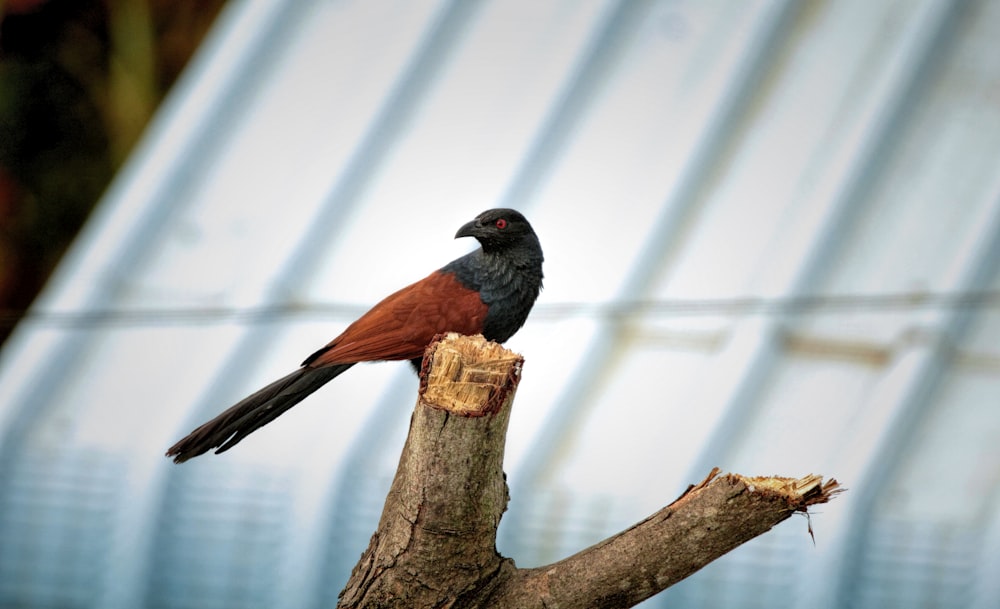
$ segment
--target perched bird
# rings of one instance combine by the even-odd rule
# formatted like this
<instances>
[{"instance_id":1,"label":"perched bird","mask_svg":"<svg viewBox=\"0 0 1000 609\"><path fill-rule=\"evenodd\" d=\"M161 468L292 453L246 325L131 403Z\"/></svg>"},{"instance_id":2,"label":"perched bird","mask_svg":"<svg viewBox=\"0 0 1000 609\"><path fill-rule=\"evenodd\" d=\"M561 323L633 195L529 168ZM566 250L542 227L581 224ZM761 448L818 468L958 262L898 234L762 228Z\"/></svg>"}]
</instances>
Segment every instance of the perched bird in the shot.
<instances>
[{"instance_id":1,"label":"perched bird","mask_svg":"<svg viewBox=\"0 0 1000 609\"><path fill-rule=\"evenodd\" d=\"M388 296L350 325L337 337L305 359L300 368L243 399L172 446L165 454L180 463L217 447L216 454L226 451L254 431L270 422L358 362L385 360L410 360L418 371L425 348L438 333L455 332L468 335L483 334L486 339L502 343L511 337L524 323L541 289L543 256L539 241L528 221L517 211L510 209L490 209L458 229L455 238L472 236L478 240L480 248L451 262L428 276Z\"/></svg>"}]
</instances>

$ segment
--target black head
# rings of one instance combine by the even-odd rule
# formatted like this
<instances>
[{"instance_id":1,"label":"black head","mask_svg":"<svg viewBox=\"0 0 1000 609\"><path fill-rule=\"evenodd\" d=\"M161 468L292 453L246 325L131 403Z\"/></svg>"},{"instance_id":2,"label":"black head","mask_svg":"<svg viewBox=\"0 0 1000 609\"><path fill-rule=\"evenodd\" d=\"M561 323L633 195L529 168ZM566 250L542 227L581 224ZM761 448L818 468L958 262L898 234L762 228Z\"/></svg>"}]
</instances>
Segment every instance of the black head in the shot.
<instances>
[{"instance_id":1,"label":"black head","mask_svg":"<svg viewBox=\"0 0 1000 609\"><path fill-rule=\"evenodd\" d=\"M527 241L537 243L537 238L531 226L521 213L515 210L501 208L488 210L480 214L472 221L462 226L456 234L455 238L471 236L476 238L486 252L501 250L523 244Z\"/></svg>"}]
</instances>

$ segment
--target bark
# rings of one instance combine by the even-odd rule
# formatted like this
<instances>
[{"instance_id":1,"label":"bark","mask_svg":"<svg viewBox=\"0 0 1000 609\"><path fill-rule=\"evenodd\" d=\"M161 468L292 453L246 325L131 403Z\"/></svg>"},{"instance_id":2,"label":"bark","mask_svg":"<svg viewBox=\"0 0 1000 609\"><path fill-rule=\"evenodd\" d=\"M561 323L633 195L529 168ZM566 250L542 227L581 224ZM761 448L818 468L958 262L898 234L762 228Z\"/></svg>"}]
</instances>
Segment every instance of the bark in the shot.
<instances>
[{"instance_id":1,"label":"bark","mask_svg":"<svg viewBox=\"0 0 1000 609\"><path fill-rule=\"evenodd\" d=\"M625 531L550 566L519 570L511 559L500 556L495 547L496 531L509 497L501 465L510 410L523 362L521 357L481 338L450 335L429 347L421 375L421 384L408 438L376 532L342 592L338 608L433 607L516 609L567 607L607 608L632 606L672 585L725 553L811 505L826 502L839 491L837 482L810 475L804 478L748 478L733 474L718 475L717 469L673 503Z\"/></svg>"}]
</instances>

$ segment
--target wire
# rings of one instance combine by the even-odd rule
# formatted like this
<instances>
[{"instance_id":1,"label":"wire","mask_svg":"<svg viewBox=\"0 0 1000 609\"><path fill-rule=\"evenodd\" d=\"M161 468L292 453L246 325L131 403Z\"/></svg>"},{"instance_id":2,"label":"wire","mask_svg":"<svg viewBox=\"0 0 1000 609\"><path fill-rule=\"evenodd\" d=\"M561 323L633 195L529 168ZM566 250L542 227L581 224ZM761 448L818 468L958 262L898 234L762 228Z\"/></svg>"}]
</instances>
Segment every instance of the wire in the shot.
<instances>
[{"instance_id":1,"label":"wire","mask_svg":"<svg viewBox=\"0 0 1000 609\"><path fill-rule=\"evenodd\" d=\"M809 314L830 314L863 312L886 313L905 311L1000 308L1000 291L980 291L982 292L940 293L917 292L872 294L811 295L782 298L755 297L719 299L665 300L618 302L595 305L565 305L553 304L546 307L549 314L571 314L580 307L589 307L601 317L630 316L642 315L655 317L708 316L737 316L756 315L785 316Z\"/></svg>"},{"instance_id":2,"label":"wire","mask_svg":"<svg viewBox=\"0 0 1000 609\"><path fill-rule=\"evenodd\" d=\"M0 327L10 327L24 321L49 326L67 327L118 326L147 326L181 324L211 324L225 322L260 323L276 321L302 315L327 316L336 318L358 316L367 309L360 305L334 304L311 304L305 305L285 304L259 307L219 307L104 309L85 311L51 311L31 309L24 311L0 310Z\"/></svg>"},{"instance_id":3,"label":"wire","mask_svg":"<svg viewBox=\"0 0 1000 609\"><path fill-rule=\"evenodd\" d=\"M678 317L827 315L849 313L893 313L907 311L1000 308L1000 291L979 291L975 292L914 292L870 294L808 295L784 298L661 299L596 303L552 303L540 304L534 308L531 318L537 321L550 321L576 317L618 320L638 316L662 318ZM23 321L52 327L85 328L104 326L151 326L185 324L245 323L268 323L298 317L352 320L367 311L368 306L343 303L290 303L259 307L216 307L109 309L69 311L35 309L21 310L0 310L0 327L9 328Z\"/></svg>"}]
</instances>

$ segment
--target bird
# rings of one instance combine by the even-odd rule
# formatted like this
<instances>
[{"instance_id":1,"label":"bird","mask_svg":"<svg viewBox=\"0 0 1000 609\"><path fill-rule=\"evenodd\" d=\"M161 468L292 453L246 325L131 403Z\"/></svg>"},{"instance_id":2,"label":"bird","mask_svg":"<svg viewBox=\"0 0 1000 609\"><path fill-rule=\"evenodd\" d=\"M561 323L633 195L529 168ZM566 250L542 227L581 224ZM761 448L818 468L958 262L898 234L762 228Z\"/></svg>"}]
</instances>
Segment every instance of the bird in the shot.
<instances>
[{"instance_id":1,"label":"bird","mask_svg":"<svg viewBox=\"0 0 1000 609\"><path fill-rule=\"evenodd\" d=\"M473 237L480 243L478 248L434 271L426 277L389 295L348 326L342 333L306 358L298 369L256 391L194 430L167 450L166 455L179 464L214 449L216 454L227 451L253 432L269 423L327 383L360 362L395 360L409 360L418 373L425 349L437 335L449 332L471 335L481 334L488 340L504 343L522 327L542 288L543 255L539 240L532 227L521 213L513 209L499 208L485 211L459 228L454 238Z\"/></svg>"}]
</instances>

